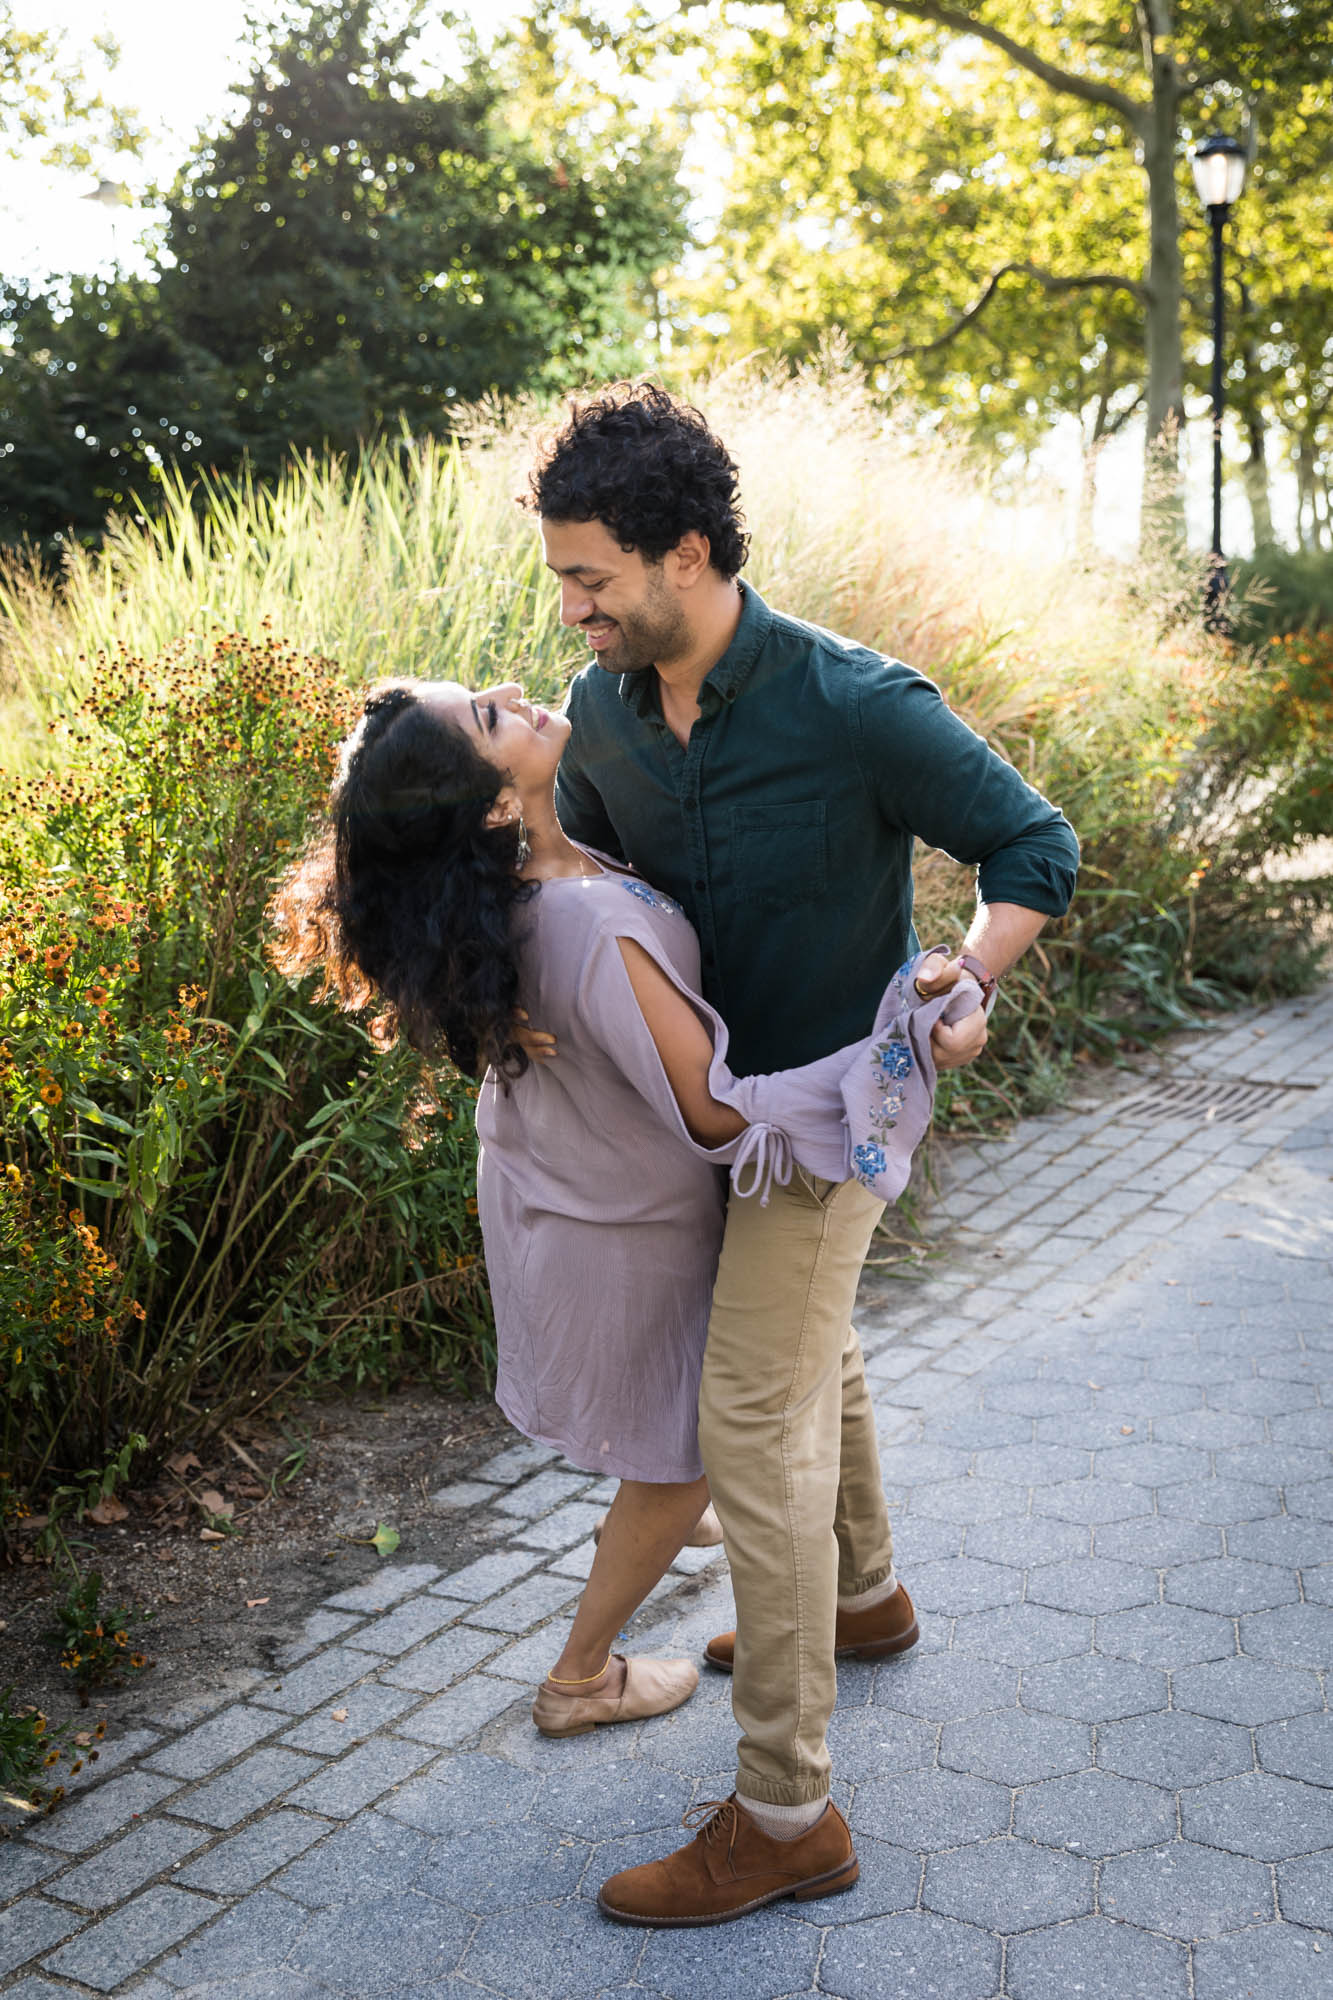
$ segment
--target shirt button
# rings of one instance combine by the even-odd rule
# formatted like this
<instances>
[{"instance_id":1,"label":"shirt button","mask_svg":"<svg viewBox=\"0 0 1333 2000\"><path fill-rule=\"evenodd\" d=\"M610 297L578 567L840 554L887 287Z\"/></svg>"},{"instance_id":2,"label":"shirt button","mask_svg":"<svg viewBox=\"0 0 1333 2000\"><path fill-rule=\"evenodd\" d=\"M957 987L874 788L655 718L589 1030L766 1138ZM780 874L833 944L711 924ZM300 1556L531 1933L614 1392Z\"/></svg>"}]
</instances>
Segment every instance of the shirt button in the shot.
<instances>
[{"instance_id":1,"label":"shirt button","mask_svg":"<svg viewBox=\"0 0 1333 2000\"><path fill-rule=\"evenodd\" d=\"M696 879L693 884L693 889L696 894L703 895L706 891L706 883L701 879Z\"/></svg>"}]
</instances>

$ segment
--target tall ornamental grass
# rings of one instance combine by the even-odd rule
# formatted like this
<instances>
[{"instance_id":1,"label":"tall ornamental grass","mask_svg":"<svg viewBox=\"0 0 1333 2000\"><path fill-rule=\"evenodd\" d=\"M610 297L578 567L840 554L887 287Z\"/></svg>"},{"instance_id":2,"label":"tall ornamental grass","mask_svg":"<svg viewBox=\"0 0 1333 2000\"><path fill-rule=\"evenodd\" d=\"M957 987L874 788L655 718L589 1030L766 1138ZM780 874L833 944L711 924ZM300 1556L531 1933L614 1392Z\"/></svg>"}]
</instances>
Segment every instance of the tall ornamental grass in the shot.
<instances>
[{"instance_id":1,"label":"tall ornamental grass","mask_svg":"<svg viewBox=\"0 0 1333 2000\"><path fill-rule=\"evenodd\" d=\"M0 577L0 687L7 767L0 810L0 1446L13 1513L28 1492L115 1464L138 1434L154 1449L258 1399L291 1375L361 1378L487 1366L489 1327L476 1234L470 1104L466 1082L375 1051L365 1029L277 978L263 956L264 902L327 784L330 752L366 680L388 672L523 682L543 700L557 698L584 651L561 627L533 522L514 506L540 412L480 413L459 442L387 441L353 464L311 458L271 488L219 480L163 485L142 518L113 523L100 553L74 550L60 584L20 563ZM1237 993L1292 990L1312 975L1331 885L1313 857L1333 827L1333 641L1300 632L1246 653L1182 616L1194 579L1054 561L990 495L984 469L945 442L884 418L857 376L832 366L777 380L743 368L695 385L693 394L738 457L754 547L748 574L773 603L922 666L994 745L1071 816L1085 859L1077 903L1007 981L987 1061L942 1088L941 1121L973 1125L1058 1095L1073 1060L1130 1046ZM972 908L971 871L926 853L917 869L919 927L926 938L957 936Z\"/></svg>"}]
</instances>

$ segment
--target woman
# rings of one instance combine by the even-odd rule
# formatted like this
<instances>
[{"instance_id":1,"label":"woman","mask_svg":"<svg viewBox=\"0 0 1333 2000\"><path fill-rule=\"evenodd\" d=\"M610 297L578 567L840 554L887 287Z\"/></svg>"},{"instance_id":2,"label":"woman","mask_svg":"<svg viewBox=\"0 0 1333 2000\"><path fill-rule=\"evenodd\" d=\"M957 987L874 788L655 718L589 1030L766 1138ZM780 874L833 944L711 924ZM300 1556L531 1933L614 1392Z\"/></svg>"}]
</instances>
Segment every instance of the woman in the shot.
<instances>
[{"instance_id":1,"label":"woman","mask_svg":"<svg viewBox=\"0 0 1333 2000\"><path fill-rule=\"evenodd\" d=\"M565 838L554 812L554 775L571 727L564 716L529 704L516 684L481 692L441 682L389 684L373 692L344 752L332 799L332 826L290 874L276 902L280 964L293 975L323 967L328 991L352 1008L380 996L392 1027L419 1050L485 1077L478 1101L479 1207L498 1332L497 1400L517 1429L620 1481L568 1639L537 1694L532 1714L543 1734L564 1735L672 1709L694 1692L698 1673L690 1661L625 1661L611 1643L694 1531L708 1500L695 1434L698 1383L723 1217L722 1163L731 1165L738 1192L754 1194L793 1163L832 1179L856 1171L890 1199L900 1191L934 1088L928 1030L945 1010L955 1019L982 1002L976 986L920 1002L903 967L867 1043L777 1077L734 1079L725 1066L726 1027L698 996L698 940L678 906L626 870ZM554 1038L555 1060L529 1061L515 1025L528 1017Z\"/></svg>"}]
</instances>

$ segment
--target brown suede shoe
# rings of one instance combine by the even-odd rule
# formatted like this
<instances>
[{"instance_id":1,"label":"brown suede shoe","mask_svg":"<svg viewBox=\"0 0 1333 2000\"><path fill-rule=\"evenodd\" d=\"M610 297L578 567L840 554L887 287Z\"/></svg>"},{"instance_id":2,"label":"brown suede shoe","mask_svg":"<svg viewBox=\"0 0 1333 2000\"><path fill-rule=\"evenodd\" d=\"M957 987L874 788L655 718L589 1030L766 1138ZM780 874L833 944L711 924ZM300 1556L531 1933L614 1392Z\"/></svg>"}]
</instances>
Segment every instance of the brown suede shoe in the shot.
<instances>
[{"instance_id":1,"label":"brown suede shoe","mask_svg":"<svg viewBox=\"0 0 1333 2000\"><path fill-rule=\"evenodd\" d=\"M905 1588L900 1583L893 1596L861 1613L838 1608L835 1630L835 1657L873 1658L903 1652L915 1644L919 1637L919 1627L912 1602ZM715 1636L703 1649L706 1660L721 1671L732 1672L734 1665L735 1630Z\"/></svg>"},{"instance_id":2,"label":"brown suede shoe","mask_svg":"<svg viewBox=\"0 0 1333 2000\"><path fill-rule=\"evenodd\" d=\"M849 1890L859 1877L859 1866L846 1822L832 1801L816 1824L794 1841L781 1841L766 1834L733 1794L726 1802L707 1801L687 1811L682 1824L700 1827L692 1843L658 1861L633 1868L611 1877L601 1888L597 1901L604 1915L620 1923L657 1927L703 1926L727 1922L779 1899L808 1900Z\"/></svg>"}]
</instances>

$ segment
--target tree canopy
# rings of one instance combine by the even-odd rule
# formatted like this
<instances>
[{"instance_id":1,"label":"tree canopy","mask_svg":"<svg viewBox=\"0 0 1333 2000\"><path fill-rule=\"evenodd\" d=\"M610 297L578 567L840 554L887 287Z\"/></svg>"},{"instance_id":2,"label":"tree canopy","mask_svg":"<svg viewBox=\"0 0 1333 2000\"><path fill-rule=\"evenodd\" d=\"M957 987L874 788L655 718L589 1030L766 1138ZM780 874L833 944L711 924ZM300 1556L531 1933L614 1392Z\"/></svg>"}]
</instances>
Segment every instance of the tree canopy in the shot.
<instances>
[{"instance_id":1,"label":"tree canopy","mask_svg":"<svg viewBox=\"0 0 1333 2000\"><path fill-rule=\"evenodd\" d=\"M258 58L241 113L203 141L168 193L157 267L147 280L80 280L45 291L11 285L0 309L11 335L0 357L0 417L9 448L0 455L0 506L9 532L44 540L68 524L87 534L162 462L193 461L272 474L292 448L355 449L359 441L399 419L418 432L445 429L459 404L618 370L631 362L658 266L674 261L684 236L674 151L654 133L621 119L595 128L544 116L540 66L532 52L511 59L507 95L501 66L475 60L456 83L424 86L411 61L422 9L391 25L371 0L307 7Z\"/></svg>"}]
</instances>

